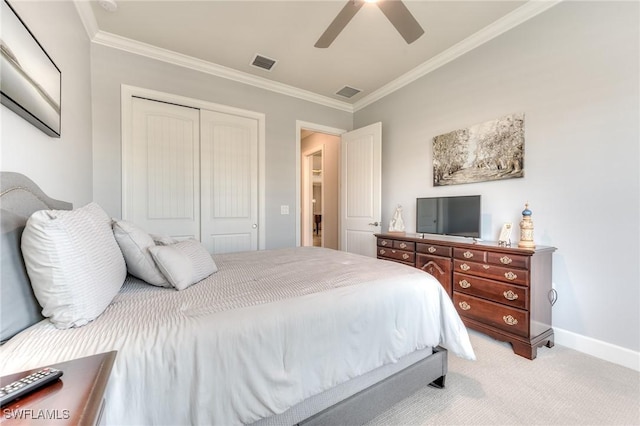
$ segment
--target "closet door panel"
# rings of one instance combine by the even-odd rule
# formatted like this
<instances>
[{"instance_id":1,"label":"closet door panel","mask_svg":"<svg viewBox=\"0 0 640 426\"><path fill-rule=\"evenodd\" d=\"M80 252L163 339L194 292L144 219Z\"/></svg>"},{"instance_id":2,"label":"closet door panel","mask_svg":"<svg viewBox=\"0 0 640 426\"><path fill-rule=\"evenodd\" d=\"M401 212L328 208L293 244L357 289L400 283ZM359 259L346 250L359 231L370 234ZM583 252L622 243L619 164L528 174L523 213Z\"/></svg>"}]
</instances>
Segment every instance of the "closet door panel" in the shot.
<instances>
[{"instance_id":1,"label":"closet door panel","mask_svg":"<svg viewBox=\"0 0 640 426\"><path fill-rule=\"evenodd\" d=\"M133 98L133 123L131 143L123 148L123 166L124 192L123 219L131 221L151 233L168 235L178 238L200 238L200 177L199 173L200 153L200 125L199 110L191 108L138 98Z\"/></svg>"},{"instance_id":2,"label":"closet door panel","mask_svg":"<svg viewBox=\"0 0 640 426\"><path fill-rule=\"evenodd\" d=\"M204 110L201 110L201 215L202 241L212 253L219 253L258 250L258 122L254 119Z\"/></svg>"}]
</instances>

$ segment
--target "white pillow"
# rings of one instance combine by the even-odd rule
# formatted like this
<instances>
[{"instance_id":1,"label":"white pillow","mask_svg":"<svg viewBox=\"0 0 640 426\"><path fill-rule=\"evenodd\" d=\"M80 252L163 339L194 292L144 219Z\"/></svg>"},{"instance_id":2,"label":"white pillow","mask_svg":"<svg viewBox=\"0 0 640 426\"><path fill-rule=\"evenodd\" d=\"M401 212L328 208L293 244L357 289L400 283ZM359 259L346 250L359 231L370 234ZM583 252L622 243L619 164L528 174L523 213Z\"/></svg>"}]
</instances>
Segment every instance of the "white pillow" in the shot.
<instances>
[{"instance_id":1,"label":"white pillow","mask_svg":"<svg viewBox=\"0 0 640 426\"><path fill-rule=\"evenodd\" d=\"M171 245L150 247L149 250L156 263L168 281L178 290L182 290L214 273L218 270L210 254L201 243L195 240L186 240Z\"/></svg>"},{"instance_id":2,"label":"white pillow","mask_svg":"<svg viewBox=\"0 0 640 426\"><path fill-rule=\"evenodd\" d=\"M50 319L57 328L79 327L97 318L111 302L121 287L126 277L126 264L111 230L111 220L101 207L94 202L76 210L43 210L35 212L28 220L22 236L21 247L27 271L36 297L43 309L42 314Z\"/></svg>"},{"instance_id":3,"label":"white pillow","mask_svg":"<svg viewBox=\"0 0 640 426\"><path fill-rule=\"evenodd\" d=\"M171 287L160 270L157 267L148 249L156 245L151 236L133 223L122 220L117 220L113 222L113 232L116 240L123 254L129 274L139 278L152 285L164 287Z\"/></svg>"},{"instance_id":4,"label":"white pillow","mask_svg":"<svg viewBox=\"0 0 640 426\"><path fill-rule=\"evenodd\" d=\"M150 234L151 238L152 238L156 245L169 245L177 243L179 240L169 236L163 235L154 234Z\"/></svg>"}]
</instances>

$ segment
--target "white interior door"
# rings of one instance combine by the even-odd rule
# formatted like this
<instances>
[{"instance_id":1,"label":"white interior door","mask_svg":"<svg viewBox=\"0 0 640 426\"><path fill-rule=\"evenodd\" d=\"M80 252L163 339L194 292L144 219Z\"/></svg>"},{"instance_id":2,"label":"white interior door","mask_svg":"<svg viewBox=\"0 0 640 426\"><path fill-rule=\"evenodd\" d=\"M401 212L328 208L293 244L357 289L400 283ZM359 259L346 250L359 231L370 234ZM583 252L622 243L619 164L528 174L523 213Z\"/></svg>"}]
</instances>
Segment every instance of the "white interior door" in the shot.
<instances>
[{"instance_id":1,"label":"white interior door","mask_svg":"<svg viewBox=\"0 0 640 426\"><path fill-rule=\"evenodd\" d=\"M138 98L132 98L132 136L130 142L123 147L123 219L131 221L151 233L168 235L178 238L200 238L200 178L199 174L200 152L200 121L198 109Z\"/></svg>"},{"instance_id":2,"label":"white interior door","mask_svg":"<svg viewBox=\"0 0 640 426\"><path fill-rule=\"evenodd\" d=\"M205 110L201 110L201 190L202 194L201 209L201 240L211 253L221 253L254 250L258 250L258 123L255 119Z\"/></svg>"},{"instance_id":3,"label":"white interior door","mask_svg":"<svg viewBox=\"0 0 640 426\"><path fill-rule=\"evenodd\" d=\"M374 234L381 232L381 123L377 123L343 134L341 148L341 230L340 234L341 250L354 253L375 257L377 252Z\"/></svg>"}]
</instances>

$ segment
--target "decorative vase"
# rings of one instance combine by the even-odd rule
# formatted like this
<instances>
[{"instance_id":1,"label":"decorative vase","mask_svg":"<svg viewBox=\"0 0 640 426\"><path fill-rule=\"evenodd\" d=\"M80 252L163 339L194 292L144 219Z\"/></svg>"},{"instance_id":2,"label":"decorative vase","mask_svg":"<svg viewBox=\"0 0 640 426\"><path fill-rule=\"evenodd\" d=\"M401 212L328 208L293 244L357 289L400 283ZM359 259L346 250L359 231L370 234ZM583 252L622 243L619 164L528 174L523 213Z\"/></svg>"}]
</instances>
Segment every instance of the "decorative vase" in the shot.
<instances>
[{"instance_id":1,"label":"decorative vase","mask_svg":"<svg viewBox=\"0 0 640 426\"><path fill-rule=\"evenodd\" d=\"M522 212L522 219L520 223L520 241L517 246L521 248L533 249L535 248L535 244L533 240L533 233L534 227L533 222L531 217L532 213L528 207L528 203L526 203L525 208Z\"/></svg>"}]
</instances>

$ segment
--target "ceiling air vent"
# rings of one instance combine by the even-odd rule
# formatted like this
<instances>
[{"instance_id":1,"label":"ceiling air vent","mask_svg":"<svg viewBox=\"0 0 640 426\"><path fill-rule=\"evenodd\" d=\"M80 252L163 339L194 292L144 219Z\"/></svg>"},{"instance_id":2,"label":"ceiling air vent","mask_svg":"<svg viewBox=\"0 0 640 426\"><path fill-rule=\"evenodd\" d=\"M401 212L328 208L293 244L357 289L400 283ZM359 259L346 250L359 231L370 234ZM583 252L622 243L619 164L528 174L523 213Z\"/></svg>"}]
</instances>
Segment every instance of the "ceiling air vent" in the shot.
<instances>
[{"instance_id":1,"label":"ceiling air vent","mask_svg":"<svg viewBox=\"0 0 640 426\"><path fill-rule=\"evenodd\" d=\"M251 63L252 66L260 68L269 71L274 67L277 61L273 59L257 54L256 55Z\"/></svg>"},{"instance_id":2,"label":"ceiling air vent","mask_svg":"<svg viewBox=\"0 0 640 426\"><path fill-rule=\"evenodd\" d=\"M357 89L347 86L345 86L337 92L335 93L338 95L343 97L350 98L357 94L361 92L361 90Z\"/></svg>"}]
</instances>

